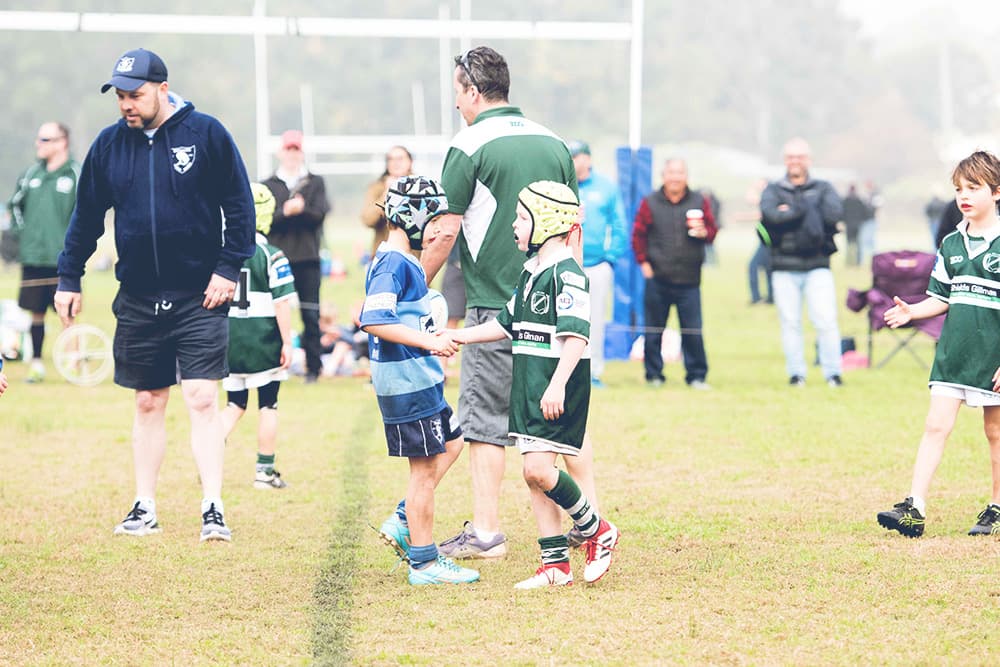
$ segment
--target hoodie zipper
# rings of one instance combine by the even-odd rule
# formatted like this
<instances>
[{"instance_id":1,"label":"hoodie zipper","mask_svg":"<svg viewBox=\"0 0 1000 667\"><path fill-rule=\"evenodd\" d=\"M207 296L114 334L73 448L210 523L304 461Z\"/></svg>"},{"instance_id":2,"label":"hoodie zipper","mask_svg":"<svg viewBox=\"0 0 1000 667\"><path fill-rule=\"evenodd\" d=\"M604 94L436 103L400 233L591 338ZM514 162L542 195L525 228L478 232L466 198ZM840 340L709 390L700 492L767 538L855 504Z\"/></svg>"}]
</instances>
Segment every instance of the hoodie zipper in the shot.
<instances>
[{"instance_id":1,"label":"hoodie zipper","mask_svg":"<svg viewBox=\"0 0 1000 667\"><path fill-rule=\"evenodd\" d=\"M154 139L148 137L149 154L148 158L149 172L149 189L151 234L154 268L154 273L159 284L160 272L158 258L157 237L155 203L154 169L154 154L153 147Z\"/></svg>"}]
</instances>

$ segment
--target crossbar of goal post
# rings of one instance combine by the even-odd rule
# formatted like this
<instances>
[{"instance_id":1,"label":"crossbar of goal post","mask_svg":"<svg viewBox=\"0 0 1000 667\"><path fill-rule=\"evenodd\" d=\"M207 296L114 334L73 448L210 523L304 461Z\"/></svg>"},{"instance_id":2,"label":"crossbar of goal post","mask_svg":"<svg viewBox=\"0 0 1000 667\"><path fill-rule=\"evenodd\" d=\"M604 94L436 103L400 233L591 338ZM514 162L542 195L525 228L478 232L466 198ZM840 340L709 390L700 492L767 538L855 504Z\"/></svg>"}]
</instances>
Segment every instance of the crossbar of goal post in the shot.
<instances>
[{"instance_id":1,"label":"crossbar of goal post","mask_svg":"<svg viewBox=\"0 0 1000 667\"><path fill-rule=\"evenodd\" d=\"M526 21L490 21L470 20L470 3L462 1L462 17L453 21L442 4L438 19L374 19L319 17L266 16L266 0L255 0L252 15L203 15L27 11L0 11L0 31L33 31L237 35L254 36L255 51L257 168L262 177L268 172L270 156L279 144L279 137L270 132L266 37L305 36L439 39L440 47L442 118L450 104L451 59L447 55L448 40L503 39L602 41L626 41L630 42L628 145L618 148L619 179L629 219L650 185L650 148L640 147L642 87L644 0L632 0L630 21L616 22ZM641 325L642 281L630 252L616 265L614 322L605 343L611 359L624 356ZM381 153L387 145L400 144L414 147L415 153L442 154L450 141L442 119L442 135L362 135L350 136L312 135L306 138L311 152L333 154ZM356 161L345 163L321 163L327 173L370 173L371 162Z\"/></svg>"},{"instance_id":2,"label":"crossbar of goal post","mask_svg":"<svg viewBox=\"0 0 1000 667\"><path fill-rule=\"evenodd\" d=\"M643 0L633 0L631 21L617 22L543 21L498 21L442 18L434 19L382 19L331 17L267 16L265 10L265 0L256 0L252 15L214 15L23 11L0 11L0 31L30 31L242 35L255 36L255 68L257 72L257 153L258 171L269 162L270 150L277 142L269 127L265 38L281 36L324 36L328 37L458 39L506 39L608 41L632 41L633 47L630 62L633 76L630 94L630 144L638 146L641 93L635 71L642 64L641 45ZM335 145L340 138L307 137L310 147L329 141ZM450 139L435 136L438 151L442 153ZM402 135L400 143L414 144L421 140L416 136ZM451 90L442 90L442 99L447 108L450 104ZM635 49L636 35L640 37L640 50ZM441 62L450 74L451 63ZM366 142L363 146L368 150L373 145ZM442 76L442 85L451 78ZM384 151L384 144L373 152Z\"/></svg>"}]
</instances>

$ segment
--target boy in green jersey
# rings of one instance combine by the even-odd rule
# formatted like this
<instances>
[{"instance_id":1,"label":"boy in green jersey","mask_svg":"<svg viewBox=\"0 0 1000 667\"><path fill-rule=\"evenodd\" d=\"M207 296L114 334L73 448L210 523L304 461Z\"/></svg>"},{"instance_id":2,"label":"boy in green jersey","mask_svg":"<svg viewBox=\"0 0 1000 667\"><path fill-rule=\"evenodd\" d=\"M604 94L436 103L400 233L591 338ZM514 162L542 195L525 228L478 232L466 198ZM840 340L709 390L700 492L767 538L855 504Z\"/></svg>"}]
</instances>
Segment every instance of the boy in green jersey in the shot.
<instances>
[{"instance_id":1,"label":"boy in green jersey","mask_svg":"<svg viewBox=\"0 0 1000 667\"><path fill-rule=\"evenodd\" d=\"M885 528L913 538L923 535L926 515L925 498L961 405L983 408L984 429L989 444L993 478L991 500L970 530L968 535L987 535L1000 533L1000 395L1000 347L996 344L1000 331L1000 217L997 212L997 203L1000 199L1000 160L990 153L978 151L960 162L952 174L957 203L964 217L955 230L942 240L927 291L928 298L916 304L907 304L895 296L896 305L885 313L885 321L894 329L913 320L932 317L947 312L930 376L930 405L916 459L909 496L890 510L877 514L877 521Z\"/></svg>"},{"instance_id":2,"label":"boy in green jersey","mask_svg":"<svg viewBox=\"0 0 1000 667\"><path fill-rule=\"evenodd\" d=\"M223 388L228 392L227 405L221 416L227 438L248 407L249 389L257 388L259 410L258 449L254 486L260 489L280 489L287 486L274 466L278 420L277 410L280 381L287 379L292 355L290 298L295 294L294 279L287 259L282 251L268 243L266 236L270 229L276 200L268 187L255 182L251 186L256 212L256 253L246 260L241 270L235 294L229 311L230 339L228 357L230 375L223 380Z\"/></svg>"},{"instance_id":3,"label":"boy in green jersey","mask_svg":"<svg viewBox=\"0 0 1000 667\"><path fill-rule=\"evenodd\" d=\"M479 325L450 332L457 343L479 343L511 337L514 356L509 419L509 433L523 454L523 473L531 493L531 501L539 530L542 564L532 576L514 586L523 589L573 584L573 577L569 562L567 537L561 530L559 508L565 509L586 541L585 582L594 583L608 571L619 536L618 528L598 515L570 476L555 466L556 455L576 456L582 447L588 413L591 384L588 342L591 310L587 278L573 252L573 244L579 244L579 204L572 190L564 184L551 181L537 181L519 191L516 217L513 226L517 247L529 254L514 294L497 318Z\"/></svg>"}]
</instances>

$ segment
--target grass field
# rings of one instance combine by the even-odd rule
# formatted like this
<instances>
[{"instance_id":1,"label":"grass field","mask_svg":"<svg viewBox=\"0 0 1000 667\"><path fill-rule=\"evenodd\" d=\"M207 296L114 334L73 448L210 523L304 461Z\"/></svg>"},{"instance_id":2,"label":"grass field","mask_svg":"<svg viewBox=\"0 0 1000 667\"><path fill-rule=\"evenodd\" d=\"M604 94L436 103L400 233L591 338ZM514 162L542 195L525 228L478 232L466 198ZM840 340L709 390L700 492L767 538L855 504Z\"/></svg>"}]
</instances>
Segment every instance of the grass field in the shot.
<instances>
[{"instance_id":1,"label":"grass field","mask_svg":"<svg viewBox=\"0 0 1000 667\"><path fill-rule=\"evenodd\" d=\"M511 586L537 567L536 533L516 453L509 454L501 511L511 550L503 561L480 563L482 582L463 588L410 588L394 557L366 524L379 524L405 489L406 465L386 456L375 399L359 380L343 379L309 387L294 379L282 388L278 465L291 486L280 493L252 489L255 414L251 411L227 446L225 496L233 543L198 545L200 488L189 447L187 419L177 394L168 409L169 451L160 476L158 511L164 533L144 539L112 538L111 529L132 503L131 393L110 383L80 389L53 378L41 385L26 385L24 364L8 363L11 387L0 408L0 664L515 664L996 664L994 635L1000 616L999 543L965 536L990 492L988 457L978 413L964 410L932 490L927 535L911 541L878 528L874 514L904 497L928 399L925 370L904 356L880 370L850 371L841 390L826 388L815 369L803 391L787 388L775 311L746 305L745 248L721 246L722 266L706 269L703 300L712 393L684 388L680 365L670 365L665 388L647 389L639 362L610 363L606 390L594 393L590 426L596 445L600 505L623 531L613 571L595 586L582 584L582 553L572 555L579 583L565 591L515 592ZM471 508L466 454L438 489L436 538L456 533ZM114 278L105 272L86 278L84 320L110 330ZM356 269L346 283L324 286L324 296L346 308L361 288ZM866 272L837 264L838 292L870 283ZM864 317L843 310L841 330L863 342ZM15 295L16 274L0 272L0 296ZM929 360L933 346L921 339L916 350Z\"/></svg>"}]
</instances>

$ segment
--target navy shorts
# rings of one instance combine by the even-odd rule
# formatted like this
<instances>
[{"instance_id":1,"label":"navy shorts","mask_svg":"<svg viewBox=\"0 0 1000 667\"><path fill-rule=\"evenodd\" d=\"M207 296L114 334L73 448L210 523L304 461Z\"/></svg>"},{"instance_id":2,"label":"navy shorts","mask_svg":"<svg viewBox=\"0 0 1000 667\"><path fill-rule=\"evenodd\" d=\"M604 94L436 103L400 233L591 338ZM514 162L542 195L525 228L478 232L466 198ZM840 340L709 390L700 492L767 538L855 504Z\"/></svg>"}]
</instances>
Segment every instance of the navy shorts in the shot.
<instances>
[{"instance_id":1,"label":"navy shorts","mask_svg":"<svg viewBox=\"0 0 1000 667\"><path fill-rule=\"evenodd\" d=\"M446 406L439 414L410 422L398 424L384 424L389 456L402 457L425 457L437 455L445 452L445 443L462 437L462 431L457 418L450 407Z\"/></svg>"},{"instance_id":2,"label":"navy shorts","mask_svg":"<svg viewBox=\"0 0 1000 667\"><path fill-rule=\"evenodd\" d=\"M202 306L204 296L198 295L170 302L162 301L153 298L132 296L120 290L114 299L112 310L117 320L113 346L116 385L139 390L150 390L164 388L176 384L178 380L196 379L219 380L229 375L227 352L229 336L228 304L209 311Z\"/></svg>"}]
</instances>

